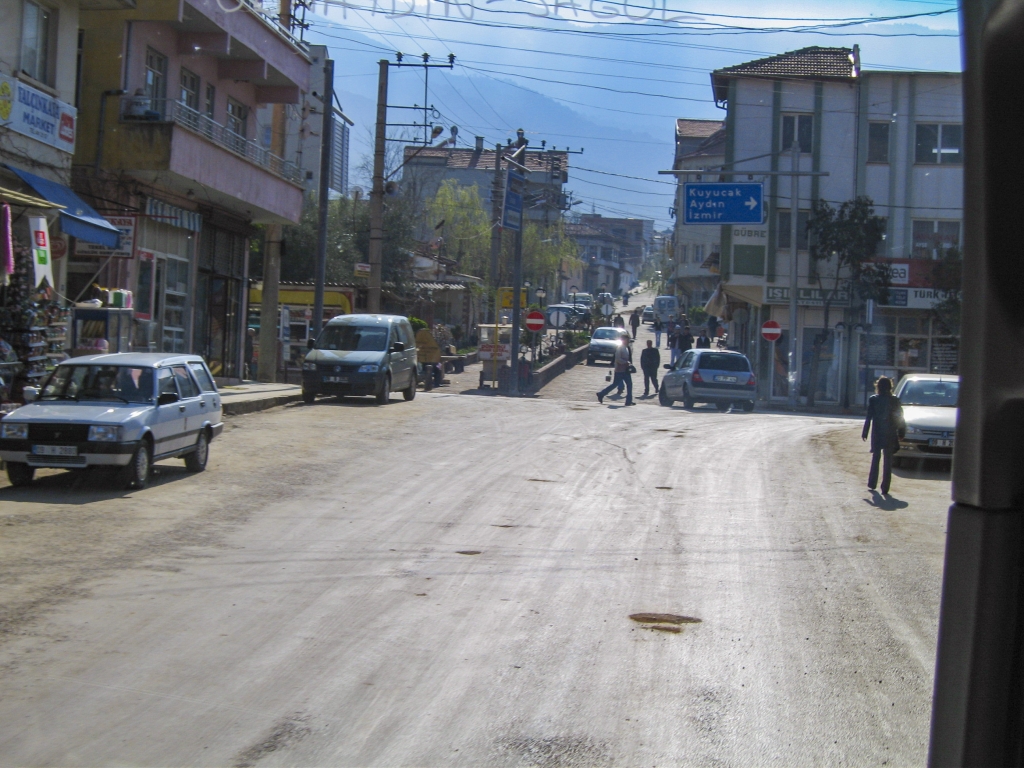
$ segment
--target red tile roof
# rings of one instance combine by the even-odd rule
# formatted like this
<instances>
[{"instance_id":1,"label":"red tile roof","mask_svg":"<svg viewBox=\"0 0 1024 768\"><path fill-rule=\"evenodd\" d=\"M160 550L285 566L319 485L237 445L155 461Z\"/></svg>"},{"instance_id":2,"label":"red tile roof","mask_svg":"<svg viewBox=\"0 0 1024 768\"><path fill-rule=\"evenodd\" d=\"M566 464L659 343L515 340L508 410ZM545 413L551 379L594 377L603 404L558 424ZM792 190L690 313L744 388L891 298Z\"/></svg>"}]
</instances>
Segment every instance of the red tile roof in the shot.
<instances>
[{"instance_id":1,"label":"red tile roof","mask_svg":"<svg viewBox=\"0 0 1024 768\"><path fill-rule=\"evenodd\" d=\"M714 134L720 129L724 127L724 122L719 120L713 120L680 118L676 120L676 137L699 138L707 138Z\"/></svg>"},{"instance_id":2,"label":"red tile roof","mask_svg":"<svg viewBox=\"0 0 1024 768\"><path fill-rule=\"evenodd\" d=\"M419 164L433 166L442 166L454 169L477 169L493 171L495 159L494 149L479 151L468 148L429 148L418 151L419 147L406 145L403 156L409 165ZM568 155L565 151L546 150L526 151L524 164L530 171L564 171L568 169Z\"/></svg>"},{"instance_id":3,"label":"red tile roof","mask_svg":"<svg viewBox=\"0 0 1024 768\"><path fill-rule=\"evenodd\" d=\"M716 70L712 74L712 81L716 102L727 100L728 81L735 77L765 78L774 79L790 78L825 80L848 80L858 77L859 63L855 62L856 54L852 48L811 46L809 47Z\"/></svg>"}]
</instances>

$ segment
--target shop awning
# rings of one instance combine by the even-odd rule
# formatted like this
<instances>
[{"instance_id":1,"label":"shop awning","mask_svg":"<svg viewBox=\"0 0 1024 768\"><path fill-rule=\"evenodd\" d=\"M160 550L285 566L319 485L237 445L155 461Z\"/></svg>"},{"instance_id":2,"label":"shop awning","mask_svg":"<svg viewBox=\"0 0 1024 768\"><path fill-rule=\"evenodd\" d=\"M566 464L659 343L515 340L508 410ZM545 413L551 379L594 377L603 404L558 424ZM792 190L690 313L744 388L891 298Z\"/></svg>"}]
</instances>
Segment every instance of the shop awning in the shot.
<instances>
[{"instance_id":1,"label":"shop awning","mask_svg":"<svg viewBox=\"0 0 1024 768\"><path fill-rule=\"evenodd\" d=\"M60 212L61 229L64 233L86 241L110 248L116 248L119 242L120 232L65 185L59 184L14 167L6 166L45 199L64 208Z\"/></svg>"},{"instance_id":2,"label":"shop awning","mask_svg":"<svg viewBox=\"0 0 1024 768\"><path fill-rule=\"evenodd\" d=\"M12 205L30 208L36 208L44 210L59 209L63 207L34 196L12 190L0 186L0 200L4 201Z\"/></svg>"}]
</instances>

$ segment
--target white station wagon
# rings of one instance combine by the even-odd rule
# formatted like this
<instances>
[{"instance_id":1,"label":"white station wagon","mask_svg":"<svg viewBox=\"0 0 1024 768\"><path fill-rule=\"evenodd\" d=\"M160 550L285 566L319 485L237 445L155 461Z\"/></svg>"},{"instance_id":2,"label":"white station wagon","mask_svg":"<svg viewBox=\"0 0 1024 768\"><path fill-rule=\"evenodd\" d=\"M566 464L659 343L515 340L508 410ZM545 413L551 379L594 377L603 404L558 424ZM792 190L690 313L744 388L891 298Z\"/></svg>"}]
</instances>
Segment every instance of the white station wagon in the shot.
<instances>
[{"instance_id":1,"label":"white station wagon","mask_svg":"<svg viewBox=\"0 0 1024 768\"><path fill-rule=\"evenodd\" d=\"M206 468L210 441L223 431L221 399L205 362L200 356L157 353L124 353L78 357L59 364L40 390L26 387L25 396L30 403L12 412L0 421L0 457L6 462L8 476L14 487L30 484L38 467L77 468L101 467L120 468L120 480L126 488L143 488L148 481L153 462L169 458L184 458L187 469L196 473Z\"/></svg>"}]
</instances>

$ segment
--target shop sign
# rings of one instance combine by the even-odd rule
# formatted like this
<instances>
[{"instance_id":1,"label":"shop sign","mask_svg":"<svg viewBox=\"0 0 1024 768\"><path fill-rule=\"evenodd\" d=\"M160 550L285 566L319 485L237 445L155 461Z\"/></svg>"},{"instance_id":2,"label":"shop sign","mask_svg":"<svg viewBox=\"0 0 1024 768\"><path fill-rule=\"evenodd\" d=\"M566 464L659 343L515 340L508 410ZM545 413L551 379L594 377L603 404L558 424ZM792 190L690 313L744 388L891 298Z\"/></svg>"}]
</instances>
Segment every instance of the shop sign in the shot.
<instances>
[{"instance_id":1,"label":"shop sign","mask_svg":"<svg viewBox=\"0 0 1024 768\"><path fill-rule=\"evenodd\" d=\"M888 300L886 306L913 309L931 309L937 304L955 294L955 292L929 288L893 288L888 290Z\"/></svg>"},{"instance_id":2,"label":"shop sign","mask_svg":"<svg viewBox=\"0 0 1024 768\"><path fill-rule=\"evenodd\" d=\"M372 265L368 263L356 263L354 267L354 277L369 278L371 274Z\"/></svg>"},{"instance_id":3,"label":"shop sign","mask_svg":"<svg viewBox=\"0 0 1024 768\"><path fill-rule=\"evenodd\" d=\"M830 296L830 306L843 307L850 305L850 296L849 291L843 289L828 291L816 288L798 288L797 301L798 306L824 306L826 296ZM788 287L765 286L765 304L779 304L788 305L790 300L790 291Z\"/></svg>"},{"instance_id":4,"label":"shop sign","mask_svg":"<svg viewBox=\"0 0 1024 768\"><path fill-rule=\"evenodd\" d=\"M67 255L68 245L67 235L57 235L52 237L51 238L51 252L53 259L57 259L62 258Z\"/></svg>"},{"instance_id":5,"label":"shop sign","mask_svg":"<svg viewBox=\"0 0 1024 768\"><path fill-rule=\"evenodd\" d=\"M81 239L76 239L75 255L80 257L99 258L132 258L134 254L134 240L137 222L137 216L105 216L106 220L120 231L119 245L117 249L113 249L85 241Z\"/></svg>"},{"instance_id":6,"label":"shop sign","mask_svg":"<svg viewBox=\"0 0 1024 768\"><path fill-rule=\"evenodd\" d=\"M910 281L910 264L907 262L889 262L890 276L889 282L893 285L909 285Z\"/></svg>"},{"instance_id":7,"label":"shop sign","mask_svg":"<svg viewBox=\"0 0 1024 768\"><path fill-rule=\"evenodd\" d=\"M53 287L53 279L49 231L45 217L30 217L28 221L31 234L31 247L36 287L41 285L45 279L49 286Z\"/></svg>"},{"instance_id":8,"label":"shop sign","mask_svg":"<svg viewBox=\"0 0 1024 768\"><path fill-rule=\"evenodd\" d=\"M77 110L72 106L7 75L0 75L0 125L12 131L24 135L68 153L73 153L75 148Z\"/></svg>"}]
</instances>

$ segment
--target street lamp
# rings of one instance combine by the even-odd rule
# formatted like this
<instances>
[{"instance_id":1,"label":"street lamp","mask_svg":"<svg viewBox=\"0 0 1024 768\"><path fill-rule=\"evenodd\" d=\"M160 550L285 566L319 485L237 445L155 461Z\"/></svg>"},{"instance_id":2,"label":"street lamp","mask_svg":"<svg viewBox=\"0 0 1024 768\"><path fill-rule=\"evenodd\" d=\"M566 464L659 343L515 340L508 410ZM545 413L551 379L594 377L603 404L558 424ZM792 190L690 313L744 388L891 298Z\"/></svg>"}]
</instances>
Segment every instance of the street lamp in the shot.
<instances>
[{"instance_id":1,"label":"street lamp","mask_svg":"<svg viewBox=\"0 0 1024 768\"><path fill-rule=\"evenodd\" d=\"M544 306L544 300L546 297L546 290L542 287L538 287L535 292L535 296L542 307Z\"/></svg>"}]
</instances>

